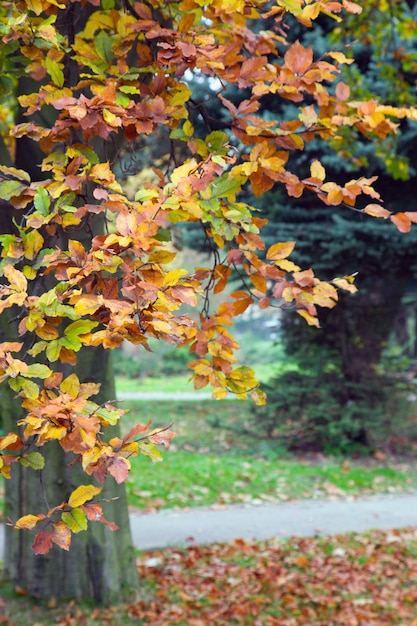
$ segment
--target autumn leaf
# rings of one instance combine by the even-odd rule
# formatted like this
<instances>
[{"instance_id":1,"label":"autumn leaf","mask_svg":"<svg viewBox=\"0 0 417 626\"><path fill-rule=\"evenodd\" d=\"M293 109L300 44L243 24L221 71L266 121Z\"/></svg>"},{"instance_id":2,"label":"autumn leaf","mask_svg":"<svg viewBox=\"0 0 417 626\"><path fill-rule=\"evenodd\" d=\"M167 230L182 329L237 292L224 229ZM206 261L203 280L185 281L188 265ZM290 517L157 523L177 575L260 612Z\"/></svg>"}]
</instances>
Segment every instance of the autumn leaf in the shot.
<instances>
[{"instance_id":1,"label":"autumn leaf","mask_svg":"<svg viewBox=\"0 0 417 626\"><path fill-rule=\"evenodd\" d=\"M16 521L13 528L20 529L32 530L42 519L41 517L31 514L23 516Z\"/></svg>"},{"instance_id":2,"label":"autumn leaf","mask_svg":"<svg viewBox=\"0 0 417 626\"><path fill-rule=\"evenodd\" d=\"M91 485L79 485L71 494L68 500L68 505L74 508L76 508L80 506L100 493L102 489L98 487Z\"/></svg>"},{"instance_id":3,"label":"autumn leaf","mask_svg":"<svg viewBox=\"0 0 417 626\"><path fill-rule=\"evenodd\" d=\"M108 470L118 484L125 482L127 480L130 468L130 462L125 458L115 456L117 457L110 458L108 462Z\"/></svg>"},{"instance_id":4,"label":"autumn leaf","mask_svg":"<svg viewBox=\"0 0 417 626\"><path fill-rule=\"evenodd\" d=\"M393 222L400 232L406 233L410 231L411 225L411 221L405 212L399 212L398 213L390 215L390 220Z\"/></svg>"},{"instance_id":5,"label":"autumn leaf","mask_svg":"<svg viewBox=\"0 0 417 626\"><path fill-rule=\"evenodd\" d=\"M390 217L392 213L380 205L374 204L368 204L363 210L363 212L374 217L380 217L386 219Z\"/></svg>"},{"instance_id":6,"label":"autumn leaf","mask_svg":"<svg viewBox=\"0 0 417 626\"><path fill-rule=\"evenodd\" d=\"M36 533L34 542L32 545L32 549L35 554L40 555L47 554L52 547L52 543L51 536L47 531Z\"/></svg>"},{"instance_id":7,"label":"autumn leaf","mask_svg":"<svg viewBox=\"0 0 417 626\"><path fill-rule=\"evenodd\" d=\"M50 529L50 535L51 541L57 545L62 549L69 551L71 543L71 531L67 525L63 522L58 521L51 524Z\"/></svg>"},{"instance_id":8,"label":"autumn leaf","mask_svg":"<svg viewBox=\"0 0 417 626\"><path fill-rule=\"evenodd\" d=\"M86 530L88 525L86 513L79 508L74 508L68 512L63 512L61 517L64 524L69 528L71 532L76 533Z\"/></svg>"},{"instance_id":9,"label":"autumn leaf","mask_svg":"<svg viewBox=\"0 0 417 626\"><path fill-rule=\"evenodd\" d=\"M276 261L284 259L290 255L293 250L295 246L295 242L286 242L282 243L277 243L272 245L268 250L266 256L267 260Z\"/></svg>"}]
</instances>

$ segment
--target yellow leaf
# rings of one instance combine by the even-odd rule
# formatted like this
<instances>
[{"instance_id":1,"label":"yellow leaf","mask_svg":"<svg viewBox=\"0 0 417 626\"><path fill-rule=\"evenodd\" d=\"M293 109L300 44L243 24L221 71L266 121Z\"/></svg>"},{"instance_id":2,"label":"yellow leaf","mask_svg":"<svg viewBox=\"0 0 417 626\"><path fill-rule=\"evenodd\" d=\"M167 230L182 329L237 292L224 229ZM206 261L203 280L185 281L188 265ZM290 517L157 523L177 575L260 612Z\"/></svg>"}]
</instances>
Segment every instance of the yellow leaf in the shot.
<instances>
[{"instance_id":1,"label":"yellow leaf","mask_svg":"<svg viewBox=\"0 0 417 626\"><path fill-rule=\"evenodd\" d=\"M312 316L309 312L304 309L300 310L295 311L307 321L308 325L312 326L316 326L318 329L320 326L319 321L316 317Z\"/></svg>"},{"instance_id":2,"label":"yellow leaf","mask_svg":"<svg viewBox=\"0 0 417 626\"><path fill-rule=\"evenodd\" d=\"M14 291L21 292L26 292L27 288L27 281L23 273L18 270L11 265L7 264L4 269L4 274L9 281L11 287Z\"/></svg>"},{"instance_id":3,"label":"yellow leaf","mask_svg":"<svg viewBox=\"0 0 417 626\"><path fill-rule=\"evenodd\" d=\"M286 259L282 259L284 260L274 262L277 266L287 272L296 272L300 270L301 268L297 265L292 262L292 261Z\"/></svg>"},{"instance_id":4,"label":"yellow leaf","mask_svg":"<svg viewBox=\"0 0 417 626\"><path fill-rule=\"evenodd\" d=\"M288 241L290 242L277 243L272 245L267 252L266 256L267 260L277 261L285 258L289 256L293 250L295 246L295 242Z\"/></svg>"},{"instance_id":5,"label":"yellow leaf","mask_svg":"<svg viewBox=\"0 0 417 626\"><path fill-rule=\"evenodd\" d=\"M317 160L315 160L311 165L310 169L311 173L311 177L316 178L322 181L324 181L326 175L325 170L322 164Z\"/></svg>"},{"instance_id":6,"label":"yellow leaf","mask_svg":"<svg viewBox=\"0 0 417 626\"><path fill-rule=\"evenodd\" d=\"M36 230L31 230L24 238L24 255L27 260L32 260L36 257L38 253L42 248L44 240L41 234Z\"/></svg>"},{"instance_id":7,"label":"yellow leaf","mask_svg":"<svg viewBox=\"0 0 417 626\"><path fill-rule=\"evenodd\" d=\"M68 500L68 505L73 508L76 508L82 505L89 500L91 500L93 497L101 492L101 488L97 487L93 485L81 485L72 492Z\"/></svg>"},{"instance_id":8,"label":"yellow leaf","mask_svg":"<svg viewBox=\"0 0 417 626\"><path fill-rule=\"evenodd\" d=\"M179 279L183 276L187 275L187 270L183 269L176 269L178 270L173 270L168 272L165 276L163 281L163 285L164 287L168 286L172 286L177 284Z\"/></svg>"},{"instance_id":9,"label":"yellow leaf","mask_svg":"<svg viewBox=\"0 0 417 626\"><path fill-rule=\"evenodd\" d=\"M23 516L17 520L14 526L15 529L24 529L28 530L33 529L42 518L38 518L40 517L33 515L30 514Z\"/></svg>"},{"instance_id":10,"label":"yellow leaf","mask_svg":"<svg viewBox=\"0 0 417 626\"><path fill-rule=\"evenodd\" d=\"M121 126L122 122L120 118L108 110L107 109L103 109L103 118L105 122L109 125L113 127L117 127Z\"/></svg>"},{"instance_id":11,"label":"yellow leaf","mask_svg":"<svg viewBox=\"0 0 417 626\"><path fill-rule=\"evenodd\" d=\"M17 441L19 437L16 433L9 433L9 434L5 436L0 438L0 450L2 450L6 448Z\"/></svg>"},{"instance_id":12,"label":"yellow leaf","mask_svg":"<svg viewBox=\"0 0 417 626\"><path fill-rule=\"evenodd\" d=\"M220 400L225 398L226 396L227 398L228 393L226 389L221 387L217 387L212 393L212 395L213 399Z\"/></svg>"},{"instance_id":13,"label":"yellow leaf","mask_svg":"<svg viewBox=\"0 0 417 626\"><path fill-rule=\"evenodd\" d=\"M80 382L76 374L73 373L62 381L60 388L61 392L70 395L71 398L74 399L78 396L80 389Z\"/></svg>"}]
</instances>

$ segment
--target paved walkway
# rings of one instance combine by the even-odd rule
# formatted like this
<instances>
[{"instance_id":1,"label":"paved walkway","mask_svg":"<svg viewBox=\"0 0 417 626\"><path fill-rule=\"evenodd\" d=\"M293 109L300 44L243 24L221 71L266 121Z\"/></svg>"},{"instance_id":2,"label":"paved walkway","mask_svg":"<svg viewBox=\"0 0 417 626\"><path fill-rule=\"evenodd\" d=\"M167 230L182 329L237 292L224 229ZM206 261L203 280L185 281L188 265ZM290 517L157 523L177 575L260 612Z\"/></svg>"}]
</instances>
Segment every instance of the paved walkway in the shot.
<instances>
[{"instance_id":1,"label":"paved walkway","mask_svg":"<svg viewBox=\"0 0 417 626\"><path fill-rule=\"evenodd\" d=\"M414 494L373 496L351 500L301 500L273 505L251 506L234 506L222 509L215 509L207 507L184 510L167 510L152 514L131 513L131 527L135 547L142 549L149 549L197 543L227 542L237 538L248 539L265 539L274 537L303 536L313 536L319 534L335 534L353 531L361 532L372 529L402 528L408 526L417 526L417 492Z\"/></svg>"},{"instance_id":2,"label":"paved walkway","mask_svg":"<svg viewBox=\"0 0 417 626\"><path fill-rule=\"evenodd\" d=\"M320 534L335 534L353 531L361 532L372 529L400 528L410 526L417 527L417 491L415 494L374 496L349 500L301 500L273 505L249 506L236 505L225 508L203 507L184 510L166 510L151 514L131 513L130 520L134 546L139 549L149 549L219 542L228 542L238 538L247 539L266 539L274 537L282 538L292 536L312 536ZM0 524L0 561L3 557L4 535L4 526Z\"/></svg>"},{"instance_id":3,"label":"paved walkway","mask_svg":"<svg viewBox=\"0 0 417 626\"><path fill-rule=\"evenodd\" d=\"M169 401L173 400L180 401L191 401L212 400L212 396L211 393L199 392L197 393L191 390L190 392L165 392L161 391L151 392L117 392L117 400L145 400Z\"/></svg>"}]
</instances>

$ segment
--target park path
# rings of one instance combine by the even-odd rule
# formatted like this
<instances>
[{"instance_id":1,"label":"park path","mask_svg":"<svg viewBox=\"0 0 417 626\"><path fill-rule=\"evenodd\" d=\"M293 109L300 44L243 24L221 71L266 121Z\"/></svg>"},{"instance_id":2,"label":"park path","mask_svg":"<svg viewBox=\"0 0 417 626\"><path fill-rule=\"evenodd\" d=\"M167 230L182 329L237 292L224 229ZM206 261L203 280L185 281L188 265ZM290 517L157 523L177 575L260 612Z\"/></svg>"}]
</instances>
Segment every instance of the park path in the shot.
<instances>
[{"instance_id":1,"label":"park path","mask_svg":"<svg viewBox=\"0 0 417 626\"><path fill-rule=\"evenodd\" d=\"M330 500L300 500L276 504L255 506L237 505L226 507L204 507L179 510L171 509L149 514L136 512L130 513L130 522L134 546L141 550L198 544L208 544L218 542L229 542L236 539L256 539L281 538L293 536L309 536L355 532L362 532L373 529L403 528L410 526L417 527L417 492L411 494L370 496L365 498ZM4 558L4 526L0 524L0 561Z\"/></svg>"},{"instance_id":2,"label":"park path","mask_svg":"<svg viewBox=\"0 0 417 626\"><path fill-rule=\"evenodd\" d=\"M236 505L225 508L213 507L192 508L184 510L170 509L151 514L132 513L130 519L132 534L135 547L141 549L152 549L168 547L231 541L235 539L266 539L274 537L282 538L292 536L308 536L354 532L362 532L373 529L403 528L409 526L417 527L417 492L410 494L398 495L390 494L351 499L327 500L301 500L271 505L250 506Z\"/></svg>"},{"instance_id":3,"label":"park path","mask_svg":"<svg viewBox=\"0 0 417 626\"><path fill-rule=\"evenodd\" d=\"M212 396L211 393L199 392L192 391L186 392L183 391L175 392L155 391L157 392L117 392L117 400L136 400L149 401L153 400L160 401L189 401L212 400Z\"/></svg>"}]
</instances>

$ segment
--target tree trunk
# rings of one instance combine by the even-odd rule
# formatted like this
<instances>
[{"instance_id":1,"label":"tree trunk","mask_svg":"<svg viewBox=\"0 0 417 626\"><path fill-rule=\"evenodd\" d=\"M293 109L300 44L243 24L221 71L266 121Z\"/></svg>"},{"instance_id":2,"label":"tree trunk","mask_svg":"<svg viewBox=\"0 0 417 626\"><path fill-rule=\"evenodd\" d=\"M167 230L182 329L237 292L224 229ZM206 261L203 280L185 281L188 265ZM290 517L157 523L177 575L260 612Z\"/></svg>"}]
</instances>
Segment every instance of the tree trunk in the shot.
<instances>
[{"instance_id":1,"label":"tree trunk","mask_svg":"<svg viewBox=\"0 0 417 626\"><path fill-rule=\"evenodd\" d=\"M34 537L33 533L6 526L5 563L5 573L15 583L34 596L42 598L65 598L90 599L101 604L111 603L129 595L137 589L138 581L129 523L127 501L124 485L119 485L109 476L99 498L116 499L102 505L105 518L119 525L120 531L111 531L101 522L90 522L87 531L72 535L71 551L67 552L55 546L47 555L35 555L31 548ZM6 482L6 504L5 517L14 520L25 514L42 512L66 500L68 496L78 485L92 482L79 465L68 466L75 456L63 452L61 447L53 442L45 445L41 452L45 457L45 470L35 471L17 463L12 466L12 479ZM102 383L100 395L94 398L98 403L115 398L115 394L110 354L99 348L86 349L78 358L81 363L79 374L81 379ZM18 400L14 400L8 387L4 386L1 393L3 426L6 433L14 429L21 410Z\"/></svg>"}]
</instances>

